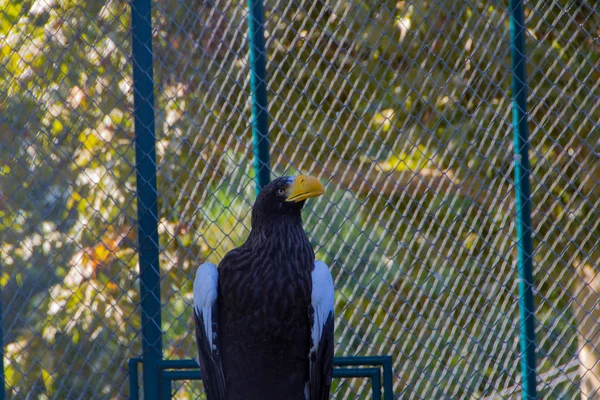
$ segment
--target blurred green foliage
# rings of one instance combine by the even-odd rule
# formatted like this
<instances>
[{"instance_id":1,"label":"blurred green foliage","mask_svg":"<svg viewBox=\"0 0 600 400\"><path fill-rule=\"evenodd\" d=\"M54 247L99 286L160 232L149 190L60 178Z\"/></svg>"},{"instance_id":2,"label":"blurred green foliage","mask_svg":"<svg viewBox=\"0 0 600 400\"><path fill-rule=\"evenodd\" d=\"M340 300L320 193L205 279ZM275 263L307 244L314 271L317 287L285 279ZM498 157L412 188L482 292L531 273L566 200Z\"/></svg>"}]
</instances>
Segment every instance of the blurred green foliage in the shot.
<instances>
[{"instance_id":1,"label":"blurred green foliage","mask_svg":"<svg viewBox=\"0 0 600 400\"><path fill-rule=\"evenodd\" d=\"M331 265L337 285L337 355L392 354L395 364L395 391L401 399L414 394L431 398L478 398L518 384L518 325L512 182L511 85L507 1L304 1L292 3L265 1L268 52L270 133L275 174L313 172L327 182L328 196L308 204L304 222L319 257ZM128 394L126 360L140 354L132 101L128 2L0 0L0 256L8 397L81 398L122 398ZM154 1L157 143L164 344L166 358L191 358L195 352L190 314L191 280L200 261L217 261L247 236L253 195L245 1ZM599 36L600 15L586 3L558 0L547 7L543 0L527 4L534 214L540 372L551 371L576 359L578 349L572 296L579 284L577 268L600 260L598 241L600 109L597 105L600 50L592 38ZM368 390L359 379L339 383L337 398L365 397ZM544 389L543 398L571 398L578 387L571 381ZM176 396L187 399L191 386L183 386Z\"/></svg>"}]
</instances>

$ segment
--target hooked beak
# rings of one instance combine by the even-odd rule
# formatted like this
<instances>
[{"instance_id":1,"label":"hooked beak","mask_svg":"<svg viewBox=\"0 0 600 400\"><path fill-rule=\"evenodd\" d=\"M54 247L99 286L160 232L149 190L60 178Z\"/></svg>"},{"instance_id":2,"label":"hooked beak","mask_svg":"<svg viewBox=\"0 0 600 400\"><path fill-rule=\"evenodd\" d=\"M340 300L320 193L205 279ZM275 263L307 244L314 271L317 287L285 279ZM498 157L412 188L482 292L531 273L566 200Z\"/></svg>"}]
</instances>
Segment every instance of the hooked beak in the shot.
<instances>
[{"instance_id":1,"label":"hooked beak","mask_svg":"<svg viewBox=\"0 0 600 400\"><path fill-rule=\"evenodd\" d=\"M299 202L306 199L322 195L325 191L324 187L318 179L311 176L301 175L296 177L294 182L289 186L286 201L289 202Z\"/></svg>"}]
</instances>

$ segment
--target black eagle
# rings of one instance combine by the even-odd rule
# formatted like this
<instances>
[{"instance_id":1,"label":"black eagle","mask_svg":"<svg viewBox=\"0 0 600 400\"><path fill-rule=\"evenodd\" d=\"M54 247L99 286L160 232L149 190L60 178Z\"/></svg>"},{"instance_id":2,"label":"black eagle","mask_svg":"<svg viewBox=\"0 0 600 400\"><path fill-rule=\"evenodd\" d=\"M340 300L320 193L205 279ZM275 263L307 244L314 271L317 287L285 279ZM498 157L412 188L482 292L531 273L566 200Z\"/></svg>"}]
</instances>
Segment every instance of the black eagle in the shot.
<instances>
[{"instance_id":1,"label":"black eagle","mask_svg":"<svg viewBox=\"0 0 600 400\"><path fill-rule=\"evenodd\" d=\"M315 177L302 176L278 178L263 188L252 209L251 231L245 243L225 255L218 268L214 264L204 263L198 268L193 289L195 326L199 362L207 400L323 400L329 398L333 367L334 339L334 288L331 274L326 264L315 260L315 255L302 226L301 212L306 199L322 195L325 188Z\"/></svg>"}]
</instances>

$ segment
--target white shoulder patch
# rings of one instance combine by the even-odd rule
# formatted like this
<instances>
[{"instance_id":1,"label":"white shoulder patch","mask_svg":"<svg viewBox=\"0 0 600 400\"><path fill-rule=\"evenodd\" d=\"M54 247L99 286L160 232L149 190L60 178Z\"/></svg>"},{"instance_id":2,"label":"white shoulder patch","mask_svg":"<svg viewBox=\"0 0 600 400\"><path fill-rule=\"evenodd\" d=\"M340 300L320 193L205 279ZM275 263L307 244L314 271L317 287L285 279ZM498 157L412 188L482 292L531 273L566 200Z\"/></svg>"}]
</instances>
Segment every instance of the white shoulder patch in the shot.
<instances>
[{"instance_id":1,"label":"white shoulder patch","mask_svg":"<svg viewBox=\"0 0 600 400\"><path fill-rule=\"evenodd\" d=\"M217 299L218 287L218 271L216 265L211 263L203 263L197 270L193 286L193 296L194 310L198 315L202 317L205 333L212 349L213 345L212 318L212 307Z\"/></svg>"},{"instance_id":2,"label":"white shoulder patch","mask_svg":"<svg viewBox=\"0 0 600 400\"><path fill-rule=\"evenodd\" d=\"M311 332L312 336L313 350L317 348L321 338L323 328L330 313L334 312L334 288L333 279L328 267L323 261L315 261L314 268L312 272L312 290L311 299L314 312L312 331Z\"/></svg>"}]
</instances>

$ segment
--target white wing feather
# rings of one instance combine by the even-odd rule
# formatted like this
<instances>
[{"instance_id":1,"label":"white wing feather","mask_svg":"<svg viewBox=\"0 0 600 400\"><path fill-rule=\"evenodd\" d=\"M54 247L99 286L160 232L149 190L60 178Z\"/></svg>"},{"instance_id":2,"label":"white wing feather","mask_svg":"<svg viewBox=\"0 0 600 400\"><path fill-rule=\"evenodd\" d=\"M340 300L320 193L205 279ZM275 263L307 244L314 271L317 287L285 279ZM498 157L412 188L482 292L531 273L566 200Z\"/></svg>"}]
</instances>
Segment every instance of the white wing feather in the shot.
<instances>
[{"instance_id":1,"label":"white wing feather","mask_svg":"<svg viewBox=\"0 0 600 400\"><path fill-rule=\"evenodd\" d=\"M218 271L216 265L211 263L204 263L198 268L193 286L193 300L195 312L202 317L204 330L209 342L211 349L214 349L213 340L212 307L217 299L218 287Z\"/></svg>"},{"instance_id":2,"label":"white wing feather","mask_svg":"<svg viewBox=\"0 0 600 400\"><path fill-rule=\"evenodd\" d=\"M332 276L326 264L321 261L315 261L314 268L312 272L312 290L311 299L314 312L314 319L311 333L313 346L312 351L316 350L321 338L324 326L329 316L334 310L334 285Z\"/></svg>"}]
</instances>

